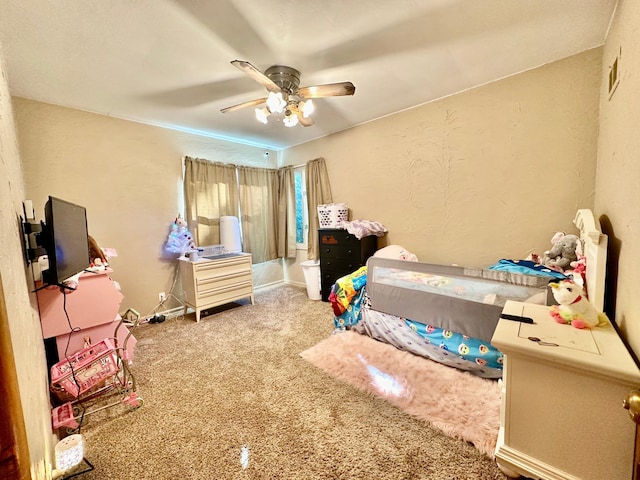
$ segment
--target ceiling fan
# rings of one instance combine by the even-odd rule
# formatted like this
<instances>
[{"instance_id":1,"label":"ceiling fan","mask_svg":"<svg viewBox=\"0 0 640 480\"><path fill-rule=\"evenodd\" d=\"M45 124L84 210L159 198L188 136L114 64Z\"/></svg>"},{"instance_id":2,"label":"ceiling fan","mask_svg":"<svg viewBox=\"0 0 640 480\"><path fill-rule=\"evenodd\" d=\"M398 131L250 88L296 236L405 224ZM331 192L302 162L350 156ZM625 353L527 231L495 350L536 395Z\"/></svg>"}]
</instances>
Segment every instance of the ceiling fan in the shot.
<instances>
[{"instance_id":1,"label":"ceiling fan","mask_svg":"<svg viewBox=\"0 0 640 480\"><path fill-rule=\"evenodd\" d=\"M257 119L263 123L267 123L271 114L283 114L282 120L285 126L292 127L299 123L305 127L313 125L313 119L309 116L315 108L311 99L336 96L346 96L355 94L355 86L350 82L341 82L314 86L300 87L300 72L294 68L282 65L274 65L270 67L263 73L249 62L240 60L235 60L230 63L251 78L265 87L269 91L268 96L252 100L221 109L222 114L265 104L264 107L255 109Z\"/></svg>"}]
</instances>

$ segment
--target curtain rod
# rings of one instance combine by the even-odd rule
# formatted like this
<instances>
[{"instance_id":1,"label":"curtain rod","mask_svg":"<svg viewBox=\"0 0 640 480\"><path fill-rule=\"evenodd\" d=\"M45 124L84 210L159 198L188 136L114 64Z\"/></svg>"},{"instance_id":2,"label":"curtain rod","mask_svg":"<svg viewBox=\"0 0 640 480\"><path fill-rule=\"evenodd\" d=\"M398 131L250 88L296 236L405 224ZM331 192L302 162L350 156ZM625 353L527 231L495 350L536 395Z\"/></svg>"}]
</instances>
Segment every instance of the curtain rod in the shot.
<instances>
[{"instance_id":1,"label":"curtain rod","mask_svg":"<svg viewBox=\"0 0 640 480\"><path fill-rule=\"evenodd\" d=\"M306 166L308 162L301 164L292 166L292 168L299 168L306 167ZM187 157L186 155L182 157L182 164L184 168L185 161ZM224 163L222 162L215 162L208 160L207 161L214 163ZM235 164L231 164L234 165L235 167ZM227 165L229 164L224 164ZM191 158L193 158L192 156ZM259 166L258 168L260 168Z\"/></svg>"}]
</instances>

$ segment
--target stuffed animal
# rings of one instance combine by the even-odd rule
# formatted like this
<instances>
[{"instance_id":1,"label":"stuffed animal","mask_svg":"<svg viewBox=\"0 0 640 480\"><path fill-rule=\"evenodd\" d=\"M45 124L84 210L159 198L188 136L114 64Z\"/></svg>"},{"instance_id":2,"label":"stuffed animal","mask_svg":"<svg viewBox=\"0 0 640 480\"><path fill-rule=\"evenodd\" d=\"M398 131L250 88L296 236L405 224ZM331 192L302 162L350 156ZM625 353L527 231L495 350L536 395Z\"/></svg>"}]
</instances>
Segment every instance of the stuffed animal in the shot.
<instances>
[{"instance_id":1,"label":"stuffed animal","mask_svg":"<svg viewBox=\"0 0 640 480\"><path fill-rule=\"evenodd\" d=\"M88 237L89 243L89 247L90 261L96 265L107 265L108 263L106 256L95 239L89 235Z\"/></svg>"},{"instance_id":2,"label":"stuffed animal","mask_svg":"<svg viewBox=\"0 0 640 480\"><path fill-rule=\"evenodd\" d=\"M542 260L542 264L548 267L562 272L566 269L570 267L571 262L576 261L578 257L577 250L581 250L580 240L578 236L571 234L567 235L562 232L557 232L552 238L552 248L544 253Z\"/></svg>"},{"instance_id":3,"label":"stuffed animal","mask_svg":"<svg viewBox=\"0 0 640 480\"><path fill-rule=\"evenodd\" d=\"M402 246L396 245L389 245L376 251L374 254L375 257L384 258L396 259L410 261L418 261L418 257L414 254L406 250Z\"/></svg>"},{"instance_id":4,"label":"stuffed animal","mask_svg":"<svg viewBox=\"0 0 640 480\"><path fill-rule=\"evenodd\" d=\"M559 305L555 305L550 308L550 314L557 323L568 324L578 329L591 328L606 324L608 320L604 313L599 313L586 297L583 287L572 280L566 279L548 283L552 290L552 294Z\"/></svg>"}]
</instances>

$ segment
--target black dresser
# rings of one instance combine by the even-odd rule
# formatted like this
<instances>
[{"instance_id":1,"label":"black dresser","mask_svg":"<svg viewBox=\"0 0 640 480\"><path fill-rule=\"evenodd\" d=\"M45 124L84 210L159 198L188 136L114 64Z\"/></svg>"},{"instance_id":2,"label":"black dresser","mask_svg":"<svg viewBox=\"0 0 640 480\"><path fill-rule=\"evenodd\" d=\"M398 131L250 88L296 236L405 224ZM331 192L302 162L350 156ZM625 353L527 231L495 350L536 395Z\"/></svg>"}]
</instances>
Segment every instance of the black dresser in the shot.
<instances>
[{"instance_id":1,"label":"black dresser","mask_svg":"<svg viewBox=\"0 0 640 480\"><path fill-rule=\"evenodd\" d=\"M321 295L323 301L328 301L331 288L337 279L353 272L366 264L367 259L377 251L377 237L373 235L359 239L345 230L339 229L319 229L319 249L321 273Z\"/></svg>"}]
</instances>

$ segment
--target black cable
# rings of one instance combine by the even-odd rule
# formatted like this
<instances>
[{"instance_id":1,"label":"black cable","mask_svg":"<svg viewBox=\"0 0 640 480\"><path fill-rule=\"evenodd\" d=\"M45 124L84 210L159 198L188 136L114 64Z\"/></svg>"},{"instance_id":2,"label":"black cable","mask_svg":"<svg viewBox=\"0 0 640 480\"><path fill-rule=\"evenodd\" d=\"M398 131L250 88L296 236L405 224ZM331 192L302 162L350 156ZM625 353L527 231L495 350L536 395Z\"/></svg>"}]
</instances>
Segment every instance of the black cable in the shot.
<instances>
[{"instance_id":1,"label":"black cable","mask_svg":"<svg viewBox=\"0 0 640 480\"><path fill-rule=\"evenodd\" d=\"M61 286L60 289L63 296L63 310L65 314L70 330L68 334L67 343L65 349L64 355L69 365L71 372L72 377L75 384L78 389L78 396L80 392L80 385L76 377L75 372L72 361L68 357L68 349L70 344L72 333L82 330L78 327L73 327L71 323L69 315L66 308L66 296L67 294L65 289L66 287Z\"/></svg>"},{"instance_id":2,"label":"black cable","mask_svg":"<svg viewBox=\"0 0 640 480\"><path fill-rule=\"evenodd\" d=\"M79 406L82 410L78 424L78 426L77 433L80 434L81 433L81 429L83 424L86 411L86 408L81 404L79 404Z\"/></svg>"}]
</instances>

